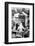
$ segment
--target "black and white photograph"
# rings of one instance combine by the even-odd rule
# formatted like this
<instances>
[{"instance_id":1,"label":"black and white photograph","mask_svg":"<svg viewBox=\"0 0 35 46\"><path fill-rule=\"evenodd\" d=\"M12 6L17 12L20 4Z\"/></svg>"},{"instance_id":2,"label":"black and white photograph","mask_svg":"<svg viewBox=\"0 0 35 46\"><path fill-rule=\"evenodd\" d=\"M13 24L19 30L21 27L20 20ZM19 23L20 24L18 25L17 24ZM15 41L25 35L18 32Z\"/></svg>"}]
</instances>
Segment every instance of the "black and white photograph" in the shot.
<instances>
[{"instance_id":1,"label":"black and white photograph","mask_svg":"<svg viewBox=\"0 0 35 46\"><path fill-rule=\"evenodd\" d=\"M6 9L5 14L6 18L5 16L5 23L6 21L5 25L6 23L5 28L6 29L5 32L6 32L5 35L5 43L29 43L34 42L34 12L33 14L34 10L34 4L32 3L20 3L14 2L16 3L12 2L5 2L5 11Z\"/></svg>"},{"instance_id":2,"label":"black and white photograph","mask_svg":"<svg viewBox=\"0 0 35 46\"><path fill-rule=\"evenodd\" d=\"M12 11L12 19L11 17L12 21L11 20L12 24L11 22L12 26L11 28L12 30L12 35L11 33L12 37L13 38L24 38L22 37L26 38L29 37L29 24L30 24L29 20L30 22L29 17L29 9L23 8L13 8Z\"/></svg>"}]
</instances>

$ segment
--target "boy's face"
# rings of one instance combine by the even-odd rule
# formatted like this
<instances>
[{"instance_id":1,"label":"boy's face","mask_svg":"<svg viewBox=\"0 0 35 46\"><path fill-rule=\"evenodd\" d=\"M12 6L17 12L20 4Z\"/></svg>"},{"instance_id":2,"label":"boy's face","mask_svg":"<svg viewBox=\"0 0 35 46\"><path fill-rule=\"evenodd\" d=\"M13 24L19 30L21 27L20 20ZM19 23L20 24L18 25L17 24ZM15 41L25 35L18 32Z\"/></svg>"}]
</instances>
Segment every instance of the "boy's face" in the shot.
<instances>
[{"instance_id":1,"label":"boy's face","mask_svg":"<svg viewBox=\"0 0 35 46\"><path fill-rule=\"evenodd\" d=\"M19 18L20 17L16 17L15 19L16 23L20 24L21 22Z\"/></svg>"}]
</instances>

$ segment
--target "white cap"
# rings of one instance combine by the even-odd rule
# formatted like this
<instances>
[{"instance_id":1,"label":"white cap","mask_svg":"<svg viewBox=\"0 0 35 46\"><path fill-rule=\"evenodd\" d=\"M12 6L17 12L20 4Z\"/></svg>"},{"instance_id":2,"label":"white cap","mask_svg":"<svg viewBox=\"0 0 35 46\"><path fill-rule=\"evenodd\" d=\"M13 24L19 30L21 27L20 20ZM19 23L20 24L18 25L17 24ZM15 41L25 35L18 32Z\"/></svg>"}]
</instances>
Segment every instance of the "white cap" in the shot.
<instances>
[{"instance_id":1,"label":"white cap","mask_svg":"<svg viewBox=\"0 0 35 46\"><path fill-rule=\"evenodd\" d=\"M19 13L16 13L15 15L14 13L14 17L18 17Z\"/></svg>"}]
</instances>

